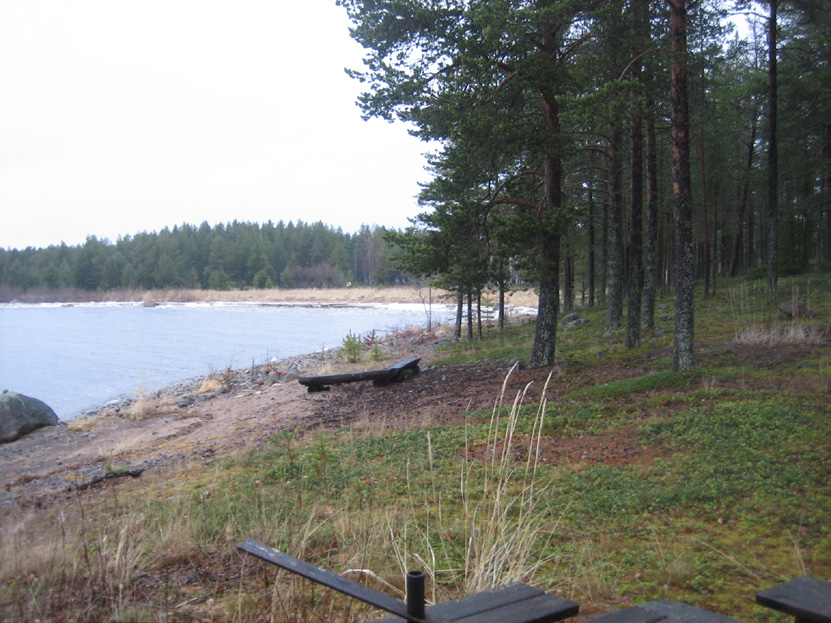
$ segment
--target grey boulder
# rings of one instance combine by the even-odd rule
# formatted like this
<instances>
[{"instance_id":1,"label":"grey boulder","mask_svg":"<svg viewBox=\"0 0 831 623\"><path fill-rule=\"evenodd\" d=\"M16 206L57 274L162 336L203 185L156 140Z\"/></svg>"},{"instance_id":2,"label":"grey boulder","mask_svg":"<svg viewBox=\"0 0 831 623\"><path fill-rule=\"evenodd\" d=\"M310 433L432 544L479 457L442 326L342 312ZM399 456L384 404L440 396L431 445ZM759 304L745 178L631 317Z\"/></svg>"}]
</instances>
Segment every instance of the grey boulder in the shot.
<instances>
[{"instance_id":1,"label":"grey boulder","mask_svg":"<svg viewBox=\"0 0 831 623\"><path fill-rule=\"evenodd\" d=\"M565 326L579 318L579 314L576 312L571 312L564 315L561 320L561 326Z\"/></svg>"},{"instance_id":2,"label":"grey boulder","mask_svg":"<svg viewBox=\"0 0 831 623\"><path fill-rule=\"evenodd\" d=\"M12 441L38 428L45 426L55 426L58 422L58 418L53 409L40 400L14 392L4 391L0 396L0 443Z\"/></svg>"},{"instance_id":3,"label":"grey boulder","mask_svg":"<svg viewBox=\"0 0 831 623\"><path fill-rule=\"evenodd\" d=\"M814 318L816 314L813 310L811 310L805 302L798 300L790 300L779 305L779 310L787 319L804 318Z\"/></svg>"},{"instance_id":4,"label":"grey boulder","mask_svg":"<svg viewBox=\"0 0 831 623\"><path fill-rule=\"evenodd\" d=\"M580 326L589 322L589 320L584 318L576 318L568 323L565 328L570 329Z\"/></svg>"}]
</instances>

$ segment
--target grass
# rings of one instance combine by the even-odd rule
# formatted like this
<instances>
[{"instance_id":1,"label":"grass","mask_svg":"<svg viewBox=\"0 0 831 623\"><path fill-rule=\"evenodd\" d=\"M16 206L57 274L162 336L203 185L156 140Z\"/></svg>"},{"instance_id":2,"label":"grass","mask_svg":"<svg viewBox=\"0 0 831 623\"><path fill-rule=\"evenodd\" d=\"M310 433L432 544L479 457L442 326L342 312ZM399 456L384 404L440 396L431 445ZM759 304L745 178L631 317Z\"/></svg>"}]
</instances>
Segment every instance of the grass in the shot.
<instances>
[{"instance_id":1,"label":"grass","mask_svg":"<svg viewBox=\"0 0 831 623\"><path fill-rule=\"evenodd\" d=\"M816 318L785 321L777 313L758 284L723 280L717 298L696 299L696 373L680 374L671 371L671 337L646 333L643 347L630 351L604 337L603 308L579 311L590 322L560 335L558 360L538 403L525 390L510 396L504 387L494 387L494 409L466 414L462 424L398 429L370 416L337 430L308 434L283 430L257 451L164 469L147 481L76 496L37 515L25 513L0 531L0 618L19 620L202 621L351 621L374 617L368 608L236 554L235 545L249 537L392 594L400 593L404 571L419 568L428 575L428 600L440 601L511 581L524 581L579 601L584 613L604 611L614 604L676 598L747 621L783 621L752 603L754 592L799 574L831 578L831 489L831 414L828 409L830 292L828 275L815 275L782 281L783 291L805 293ZM532 324L489 333L481 343L451 345L442 355L446 364L478 362L485 366L527 356L533 336ZM789 342L785 334L819 326L816 339ZM745 341L741 335L762 328L767 339Z\"/></svg>"}]
</instances>

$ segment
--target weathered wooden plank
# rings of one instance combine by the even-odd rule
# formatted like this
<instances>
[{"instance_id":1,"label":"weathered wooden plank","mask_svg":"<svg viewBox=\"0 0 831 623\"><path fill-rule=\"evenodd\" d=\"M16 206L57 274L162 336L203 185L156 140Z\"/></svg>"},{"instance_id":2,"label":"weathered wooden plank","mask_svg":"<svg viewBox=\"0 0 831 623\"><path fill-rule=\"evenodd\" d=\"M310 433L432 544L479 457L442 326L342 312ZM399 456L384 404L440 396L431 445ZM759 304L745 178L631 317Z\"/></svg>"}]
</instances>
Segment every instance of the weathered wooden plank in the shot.
<instances>
[{"instance_id":1,"label":"weathered wooden plank","mask_svg":"<svg viewBox=\"0 0 831 623\"><path fill-rule=\"evenodd\" d=\"M408 377L419 373L418 363L420 362L420 358L403 359L385 369L393 372L392 376L378 379L373 381L373 385L382 386L394 382L398 382L403 380Z\"/></svg>"},{"instance_id":2,"label":"weathered wooden plank","mask_svg":"<svg viewBox=\"0 0 831 623\"><path fill-rule=\"evenodd\" d=\"M792 615L799 621L818 623L831 623L831 583L807 576L803 576L760 592L756 596L756 602L761 605Z\"/></svg>"},{"instance_id":3,"label":"weathered wooden plank","mask_svg":"<svg viewBox=\"0 0 831 623\"><path fill-rule=\"evenodd\" d=\"M420 361L420 358L407 358L409 359L404 359L391 365L386 368L388 370L393 370L400 371L414 367L416 367Z\"/></svg>"},{"instance_id":4,"label":"weathered wooden plank","mask_svg":"<svg viewBox=\"0 0 831 623\"><path fill-rule=\"evenodd\" d=\"M578 604L553 594L545 594L485 611L474 615L461 618L454 618L455 623L549 623L561 620L576 615L579 610Z\"/></svg>"},{"instance_id":5,"label":"weathered wooden plank","mask_svg":"<svg viewBox=\"0 0 831 623\"><path fill-rule=\"evenodd\" d=\"M298 382L307 387L309 392L322 391L332 385L364 381L373 381L377 386L393 382L400 379L405 372L410 371L418 372L418 364L421 358L408 358L400 361L386 368L380 369L322 375L299 377Z\"/></svg>"},{"instance_id":6,"label":"weathered wooden plank","mask_svg":"<svg viewBox=\"0 0 831 623\"><path fill-rule=\"evenodd\" d=\"M523 584L515 584L504 588L485 591L462 598L428 607L423 617L410 614L406 603L387 595L327 571L257 542L249 540L239 545L238 549L279 567L386 611L397 616L383 621L422 623L552 623L577 614L579 610L577 603Z\"/></svg>"},{"instance_id":7,"label":"weathered wooden plank","mask_svg":"<svg viewBox=\"0 0 831 623\"><path fill-rule=\"evenodd\" d=\"M508 605L542 595L545 591L523 584L518 583L504 587L483 591L475 594L429 606L426 611L438 614L443 617L453 620L475 615L495 608L502 605ZM377 621L374 623L401 623L402 619L395 617L389 617Z\"/></svg>"},{"instance_id":8,"label":"weathered wooden plank","mask_svg":"<svg viewBox=\"0 0 831 623\"><path fill-rule=\"evenodd\" d=\"M738 621L729 617L693 606L683 602L663 600L640 603L639 607L648 611L666 616L661 623L739 623Z\"/></svg>"},{"instance_id":9,"label":"weathered wooden plank","mask_svg":"<svg viewBox=\"0 0 831 623\"><path fill-rule=\"evenodd\" d=\"M252 540L247 540L238 546L238 549L279 567L323 585L378 608L401 617L405 620L412 623L449 623L449 621L428 612L423 619L410 616L407 611L407 604L388 595L357 583L286 554Z\"/></svg>"},{"instance_id":10,"label":"weathered wooden plank","mask_svg":"<svg viewBox=\"0 0 831 623\"><path fill-rule=\"evenodd\" d=\"M385 369L378 370L365 370L361 371L302 377L298 379L299 383L306 386L317 385L331 385L362 381L374 381L378 379L392 377L398 372Z\"/></svg>"},{"instance_id":11,"label":"weathered wooden plank","mask_svg":"<svg viewBox=\"0 0 831 623\"><path fill-rule=\"evenodd\" d=\"M659 621L666 623L667 616L656 612L652 612L636 606L633 606L604 615L590 621L589 623L656 623Z\"/></svg>"}]
</instances>

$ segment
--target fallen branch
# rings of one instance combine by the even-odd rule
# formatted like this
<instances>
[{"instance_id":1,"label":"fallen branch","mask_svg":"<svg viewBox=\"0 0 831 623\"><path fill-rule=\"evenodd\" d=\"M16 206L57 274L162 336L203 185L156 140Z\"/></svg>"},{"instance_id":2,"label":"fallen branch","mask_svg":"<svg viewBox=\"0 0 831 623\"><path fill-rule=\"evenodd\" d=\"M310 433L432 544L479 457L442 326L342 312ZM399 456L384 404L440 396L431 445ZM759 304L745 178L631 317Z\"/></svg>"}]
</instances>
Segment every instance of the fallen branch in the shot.
<instances>
[{"instance_id":1,"label":"fallen branch","mask_svg":"<svg viewBox=\"0 0 831 623\"><path fill-rule=\"evenodd\" d=\"M75 485L75 490L84 490L96 485L106 480L121 477L130 477L135 478L140 476L143 472L145 468L137 468L139 469L113 471L109 471L102 475L97 476L86 482Z\"/></svg>"}]
</instances>

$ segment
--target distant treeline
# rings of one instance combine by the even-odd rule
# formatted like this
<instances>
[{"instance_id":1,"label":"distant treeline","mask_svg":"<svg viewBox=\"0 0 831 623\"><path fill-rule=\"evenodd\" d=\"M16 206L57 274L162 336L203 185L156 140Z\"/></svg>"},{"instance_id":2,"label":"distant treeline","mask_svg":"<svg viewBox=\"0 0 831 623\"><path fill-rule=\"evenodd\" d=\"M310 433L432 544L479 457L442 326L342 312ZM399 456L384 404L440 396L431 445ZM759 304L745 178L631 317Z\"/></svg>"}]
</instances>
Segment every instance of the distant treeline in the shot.
<instances>
[{"instance_id":1,"label":"distant treeline","mask_svg":"<svg viewBox=\"0 0 831 623\"><path fill-rule=\"evenodd\" d=\"M78 288L89 291L124 288L161 289L180 287L223 290L234 288L263 288L340 287L349 282L368 285L381 285L407 282L407 276L396 268L395 258L402 250L384 240L385 228L364 226L357 233L349 234L322 223L282 222L260 224L234 221L212 226L205 222L198 226L184 224L152 233L145 232L111 241L90 236L83 245L71 246L63 244L46 248L0 249L0 285L27 290L35 288Z\"/></svg>"}]
</instances>

